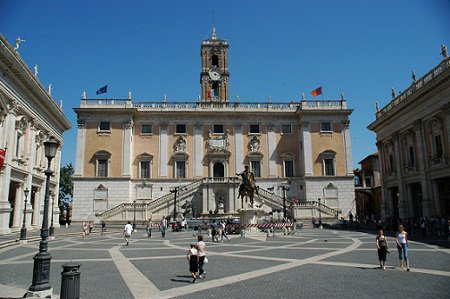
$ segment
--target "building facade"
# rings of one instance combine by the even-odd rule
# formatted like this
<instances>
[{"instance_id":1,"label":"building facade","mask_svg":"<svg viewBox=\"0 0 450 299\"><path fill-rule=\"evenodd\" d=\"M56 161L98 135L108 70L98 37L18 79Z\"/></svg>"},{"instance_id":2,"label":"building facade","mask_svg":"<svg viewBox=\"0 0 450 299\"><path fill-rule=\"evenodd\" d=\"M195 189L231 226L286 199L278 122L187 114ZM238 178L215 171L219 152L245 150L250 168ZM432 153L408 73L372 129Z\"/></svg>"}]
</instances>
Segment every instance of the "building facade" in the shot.
<instances>
[{"instance_id":1,"label":"building facade","mask_svg":"<svg viewBox=\"0 0 450 299\"><path fill-rule=\"evenodd\" d=\"M442 54L445 59L418 80L413 72L411 85L403 92L398 95L392 89L392 99L389 104L376 112L376 120L367 127L376 133L380 170L382 174L382 213L384 218L405 219L417 219L421 217L442 216L450 216L450 80L450 61L447 55L446 47L442 46Z\"/></svg>"},{"instance_id":2,"label":"building facade","mask_svg":"<svg viewBox=\"0 0 450 299\"><path fill-rule=\"evenodd\" d=\"M255 203L268 212L289 204L291 216L295 216L293 205L322 199L323 208L329 208L330 213L347 212L354 208L354 192L349 120L352 110L347 108L345 99L333 100L304 100L282 103L230 102L228 90L230 75L228 64L228 42L217 38L214 30L212 37L202 42L200 55L201 61L200 83L201 95L193 102L169 102L165 97L163 102L134 102L130 93L128 99L87 99L84 92L79 108L74 109L78 117L78 137L74 184L73 221L101 220L158 219L164 215L172 215L188 211L195 217L213 214L225 217L237 215L239 209L249 204L237 198L240 181L236 173L241 172L247 164L255 176L260 191Z\"/></svg>"},{"instance_id":3,"label":"building facade","mask_svg":"<svg viewBox=\"0 0 450 299\"><path fill-rule=\"evenodd\" d=\"M0 183L0 234L6 234L20 230L25 216L25 224L28 229L39 229L42 224L46 177L43 172L47 167L47 160L45 156L43 143L52 135L62 144L64 131L72 127L60 107L51 96L51 89L45 90L38 79L37 68L32 73L18 52L18 43L14 49L0 34L0 148L1 152ZM57 227L58 223L59 208L57 207L59 191L59 170L61 158L61 148L59 148L57 155L52 162L52 169L55 173L50 182L50 189L55 196L56 206L53 206L53 212L49 210L48 216L54 215L54 223ZM27 199L27 203L25 208L25 189L30 191ZM52 209L51 204L48 209Z\"/></svg>"},{"instance_id":4,"label":"building facade","mask_svg":"<svg viewBox=\"0 0 450 299\"><path fill-rule=\"evenodd\" d=\"M373 154L369 155L359 162L361 168L355 170L355 187L356 209L356 215L360 221L375 220L379 220L382 218L381 207L382 200L381 193L381 182L382 184L381 174L379 168L379 156L377 152Z\"/></svg>"}]
</instances>

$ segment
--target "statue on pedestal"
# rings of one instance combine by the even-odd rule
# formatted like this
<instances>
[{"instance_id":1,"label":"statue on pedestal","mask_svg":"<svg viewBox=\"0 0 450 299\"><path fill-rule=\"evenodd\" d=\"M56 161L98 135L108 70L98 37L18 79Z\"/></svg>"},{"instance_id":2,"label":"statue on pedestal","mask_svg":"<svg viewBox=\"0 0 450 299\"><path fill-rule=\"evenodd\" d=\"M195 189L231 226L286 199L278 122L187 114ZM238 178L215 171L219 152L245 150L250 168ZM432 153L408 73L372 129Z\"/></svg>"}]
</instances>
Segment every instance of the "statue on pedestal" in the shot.
<instances>
[{"instance_id":1,"label":"statue on pedestal","mask_svg":"<svg viewBox=\"0 0 450 299\"><path fill-rule=\"evenodd\" d=\"M237 199L246 197L246 203L248 198L250 201L250 207L253 208L254 199L254 194L257 194L259 197L258 188L255 183L254 175L250 170L249 172L249 167L246 165L244 170L240 173L235 174L241 176L242 180L242 181L239 187L238 195Z\"/></svg>"}]
</instances>

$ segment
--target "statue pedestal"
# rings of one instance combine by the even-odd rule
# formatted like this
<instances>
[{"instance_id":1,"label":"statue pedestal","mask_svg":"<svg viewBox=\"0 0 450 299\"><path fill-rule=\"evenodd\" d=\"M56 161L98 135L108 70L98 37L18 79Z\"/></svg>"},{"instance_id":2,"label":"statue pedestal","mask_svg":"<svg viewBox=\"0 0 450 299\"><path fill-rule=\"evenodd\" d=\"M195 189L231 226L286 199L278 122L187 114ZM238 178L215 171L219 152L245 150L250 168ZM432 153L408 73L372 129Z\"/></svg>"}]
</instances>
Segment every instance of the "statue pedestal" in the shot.
<instances>
[{"instance_id":1,"label":"statue pedestal","mask_svg":"<svg viewBox=\"0 0 450 299\"><path fill-rule=\"evenodd\" d=\"M259 220L266 215L264 214L266 214L264 210L259 208L245 208L239 210L240 220L240 224L244 226L247 224L251 224L250 225L254 224L255 226L244 227L242 228L245 232L246 235L250 235L263 234L256 225L258 224L258 220Z\"/></svg>"}]
</instances>

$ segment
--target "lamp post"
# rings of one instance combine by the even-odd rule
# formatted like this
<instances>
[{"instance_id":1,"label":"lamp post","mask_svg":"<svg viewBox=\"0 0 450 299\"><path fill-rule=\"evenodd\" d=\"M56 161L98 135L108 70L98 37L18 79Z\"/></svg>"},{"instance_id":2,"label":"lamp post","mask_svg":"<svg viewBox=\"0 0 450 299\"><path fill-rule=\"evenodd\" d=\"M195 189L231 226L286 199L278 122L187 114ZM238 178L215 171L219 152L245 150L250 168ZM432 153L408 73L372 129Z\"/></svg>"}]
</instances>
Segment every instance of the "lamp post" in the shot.
<instances>
[{"instance_id":1,"label":"lamp post","mask_svg":"<svg viewBox=\"0 0 450 299\"><path fill-rule=\"evenodd\" d=\"M136 199L134 199L133 202L133 209L134 207L133 212L133 231L135 230L136 224L135 226L136 218Z\"/></svg>"},{"instance_id":2,"label":"lamp post","mask_svg":"<svg viewBox=\"0 0 450 299\"><path fill-rule=\"evenodd\" d=\"M39 297L50 297L52 294L52 288L49 282L50 274L50 267L51 255L47 252L48 242L47 240L48 236L48 215L50 178L53 173L51 169L51 161L56 155L60 143L52 136L44 143L45 155L48 161L48 166L44 173L46 176L46 185L44 203L43 219L42 223L41 234L40 233L41 239L39 245L39 252L33 257L34 261L33 270L33 277L32 284L29 288L28 294L25 294L31 296L36 295Z\"/></svg>"},{"instance_id":3,"label":"lamp post","mask_svg":"<svg viewBox=\"0 0 450 299\"><path fill-rule=\"evenodd\" d=\"M177 211L176 207L177 203L177 195L179 187L174 187L174 188L169 190L170 192L174 194L174 199L173 216L175 223L177 219Z\"/></svg>"},{"instance_id":4,"label":"lamp post","mask_svg":"<svg viewBox=\"0 0 450 299\"><path fill-rule=\"evenodd\" d=\"M322 227L321 216L321 206L320 202L321 200L322 199L318 198L318 202L319 214L319 229L320 229L324 228Z\"/></svg>"},{"instance_id":5,"label":"lamp post","mask_svg":"<svg viewBox=\"0 0 450 299\"><path fill-rule=\"evenodd\" d=\"M20 233L20 240L25 242L27 239L27 235L26 237L27 232L26 225L26 216L27 202L27 198L29 194L29 190L27 187L24 191L25 198L24 200L25 204L24 207L23 222L22 227Z\"/></svg>"},{"instance_id":6,"label":"lamp post","mask_svg":"<svg viewBox=\"0 0 450 299\"><path fill-rule=\"evenodd\" d=\"M54 206L55 194L52 190L51 195L52 199L52 203L51 210L52 208L51 215L51 223L49 231L49 235L50 237L54 237L54 228L53 224L54 210Z\"/></svg>"},{"instance_id":7,"label":"lamp post","mask_svg":"<svg viewBox=\"0 0 450 299\"><path fill-rule=\"evenodd\" d=\"M283 218L286 218L287 211L286 210L286 191L289 191L289 187L284 185L282 186L281 187L283 191Z\"/></svg>"}]
</instances>

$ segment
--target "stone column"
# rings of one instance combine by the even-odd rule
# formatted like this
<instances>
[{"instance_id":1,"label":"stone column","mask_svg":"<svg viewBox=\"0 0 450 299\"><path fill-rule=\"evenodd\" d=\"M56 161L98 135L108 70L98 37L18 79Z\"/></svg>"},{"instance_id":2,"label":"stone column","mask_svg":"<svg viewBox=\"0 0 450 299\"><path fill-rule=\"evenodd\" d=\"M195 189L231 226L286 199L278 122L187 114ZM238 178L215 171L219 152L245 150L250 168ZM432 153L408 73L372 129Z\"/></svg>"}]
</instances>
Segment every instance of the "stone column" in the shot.
<instances>
[{"instance_id":1,"label":"stone column","mask_svg":"<svg viewBox=\"0 0 450 299\"><path fill-rule=\"evenodd\" d=\"M302 125L302 134L301 139L303 142L303 164L304 174L305 176L309 176L313 175L312 146L311 138L310 123L308 122L303 122Z\"/></svg>"},{"instance_id":2,"label":"stone column","mask_svg":"<svg viewBox=\"0 0 450 299\"><path fill-rule=\"evenodd\" d=\"M41 198L41 188L38 188L35 193L34 196L33 212L32 223L31 221L32 226L39 227L40 220L40 216ZM31 201L31 197L33 196L32 191L30 188L30 203Z\"/></svg>"},{"instance_id":3,"label":"stone column","mask_svg":"<svg viewBox=\"0 0 450 299\"><path fill-rule=\"evenodd\" d=\"M398 187L398 191L400 195L398 198L399 217L402 219L405 219L406 209L406 204L408 200L408 195L406 191L405 184L403 180L403 152L401 147L400 136L397 131L393 136L394 145L395 163L395 173L397 180Z\"/></svg>"},{"instance_id":4,"label":"stone column","mask_svg":"<svg viewBox=\"0 0 450 299\"><path fill-rule=\"evenodd\" d=\"M15 197L13 211L13 215L12 228L18 228L20 227L22 218L21 219L22 208L24 204L22 196L20 196L24 194L21 194L23 184L17 184L16 186L15 193Z\"/></svg>"},{"instance_id":5,"label":"stone column","mask_svg":"<svg viewBox=\"0 0 450 299\"><path fill-rule=\"evenodd\" d=\"M86 135L86 124L84 120L77 119L78 125L77 136L76 155L75 168L74 172L74 176L78 176L82 177L84 174L85 155Z\"/></svg>"},{"instance_id":6,"label":"stone column","mask_svg":"<svg viewBox=\"0 0 450 299\"><path fill-rule=\"evenodd\" d=\"M160 131L159 152L159 176L162 177L167 177L168 173L167 162L168 164L168 124L164 123L160 123Z\"/></svg>"},{"instance_id":7,"label":"stone column","mask_svg":"<svg viewBox=\"0 0 450 299\"><path fill-rule=\"evenodd\" d=\"M202 124L195 124L194 127L193 145L194 149L193 157L193 161L194 167L193 165L194 178L199 178L203 177L203 169L202 165L203 153L203 128Z\"/></svg>"},{"instance_id":8,"label":"stone column","mask_svg":"<svg viewBox=\"0 0 450 299\"><path fill-rule=\"evenodd\" d=\"M379 140L376 144L379 155L378 164L381 175L382 180L381 185L381 193L382 197L381 210L381 218L386 220L387 216L392 217L392 215L389 208L389 199L387 187L387 179L385 171L384 162L385 156L382 144Z\"/></svg>"},{"instance_id":9,"label":"stone column","mask_svg":"<svg viewBox=\"0 0 450 299\"><path fill-rule=\"evenodd\" d=\"M131 160L133 155L132 154L132 135L133 121L129 120L124 123L123 128L123 139L122 150L123 148L122 157L122 176L125 177L131 177Z\"/></svg>"},{"instance_id":10,"label":"stone column","mask_svg":"<svg viewBox=\"0 0 450 299\"><path fill-rule=\"evenodd\" d=\"M350 127L350 122L351 121L347 120L342 123L343 127L343 134L344 150L344 154L346 161L346 175L353 175L352 158L352 150L350 132L349 125Z\"/></svg>"},{"instance_id":11,"label":"stone column","mask_svg":"<svg viewBox=\"0 0 450 299\"><path fill-rule=\"evenodd\" d=\"M423 216L431 216L430 205L431 207L430 200L430 192L428 183L429 181L429 176L427 171L429 163L428 157L431 156L427 152L425 141L425 134L423 125L422 120L417 120L415 123L415 131L418 148L417 155L417 161L419 164L420 178L422 193L422 202L421 200L422 206Z\"/></svg>"},{"instance_id":12,"label":"stone column","mask_svg":"<svg viewBox=\"0 0 450 299\"><path fill-rule=\"evenodd\" d=\"M6 150L6 154L3 169L0 169L0 234L5 234L10 233L9 222L12 209L11 205L8 200L10 192L11 163L14 152L14 142L16 129L15 128L15 123L18 106L16 101L12 100L9 101L6 116L2 111L3 127L4 125L3 134L3 138L0 139L0 146Z\"/></svg>"},{"instance_id":13,"label":"stone column","mask_svg":"<svg viewBox=\"0 0 450 299\"><path fill-rule=\"evenodd\" d=\"M268 124L267 127L267 147L268 155L269 171L268 176L271 177L276 177L277 175L277 153L276 149L277 143L276 139L275 126L272 124Z\"/></svg>"}]
</instances>

